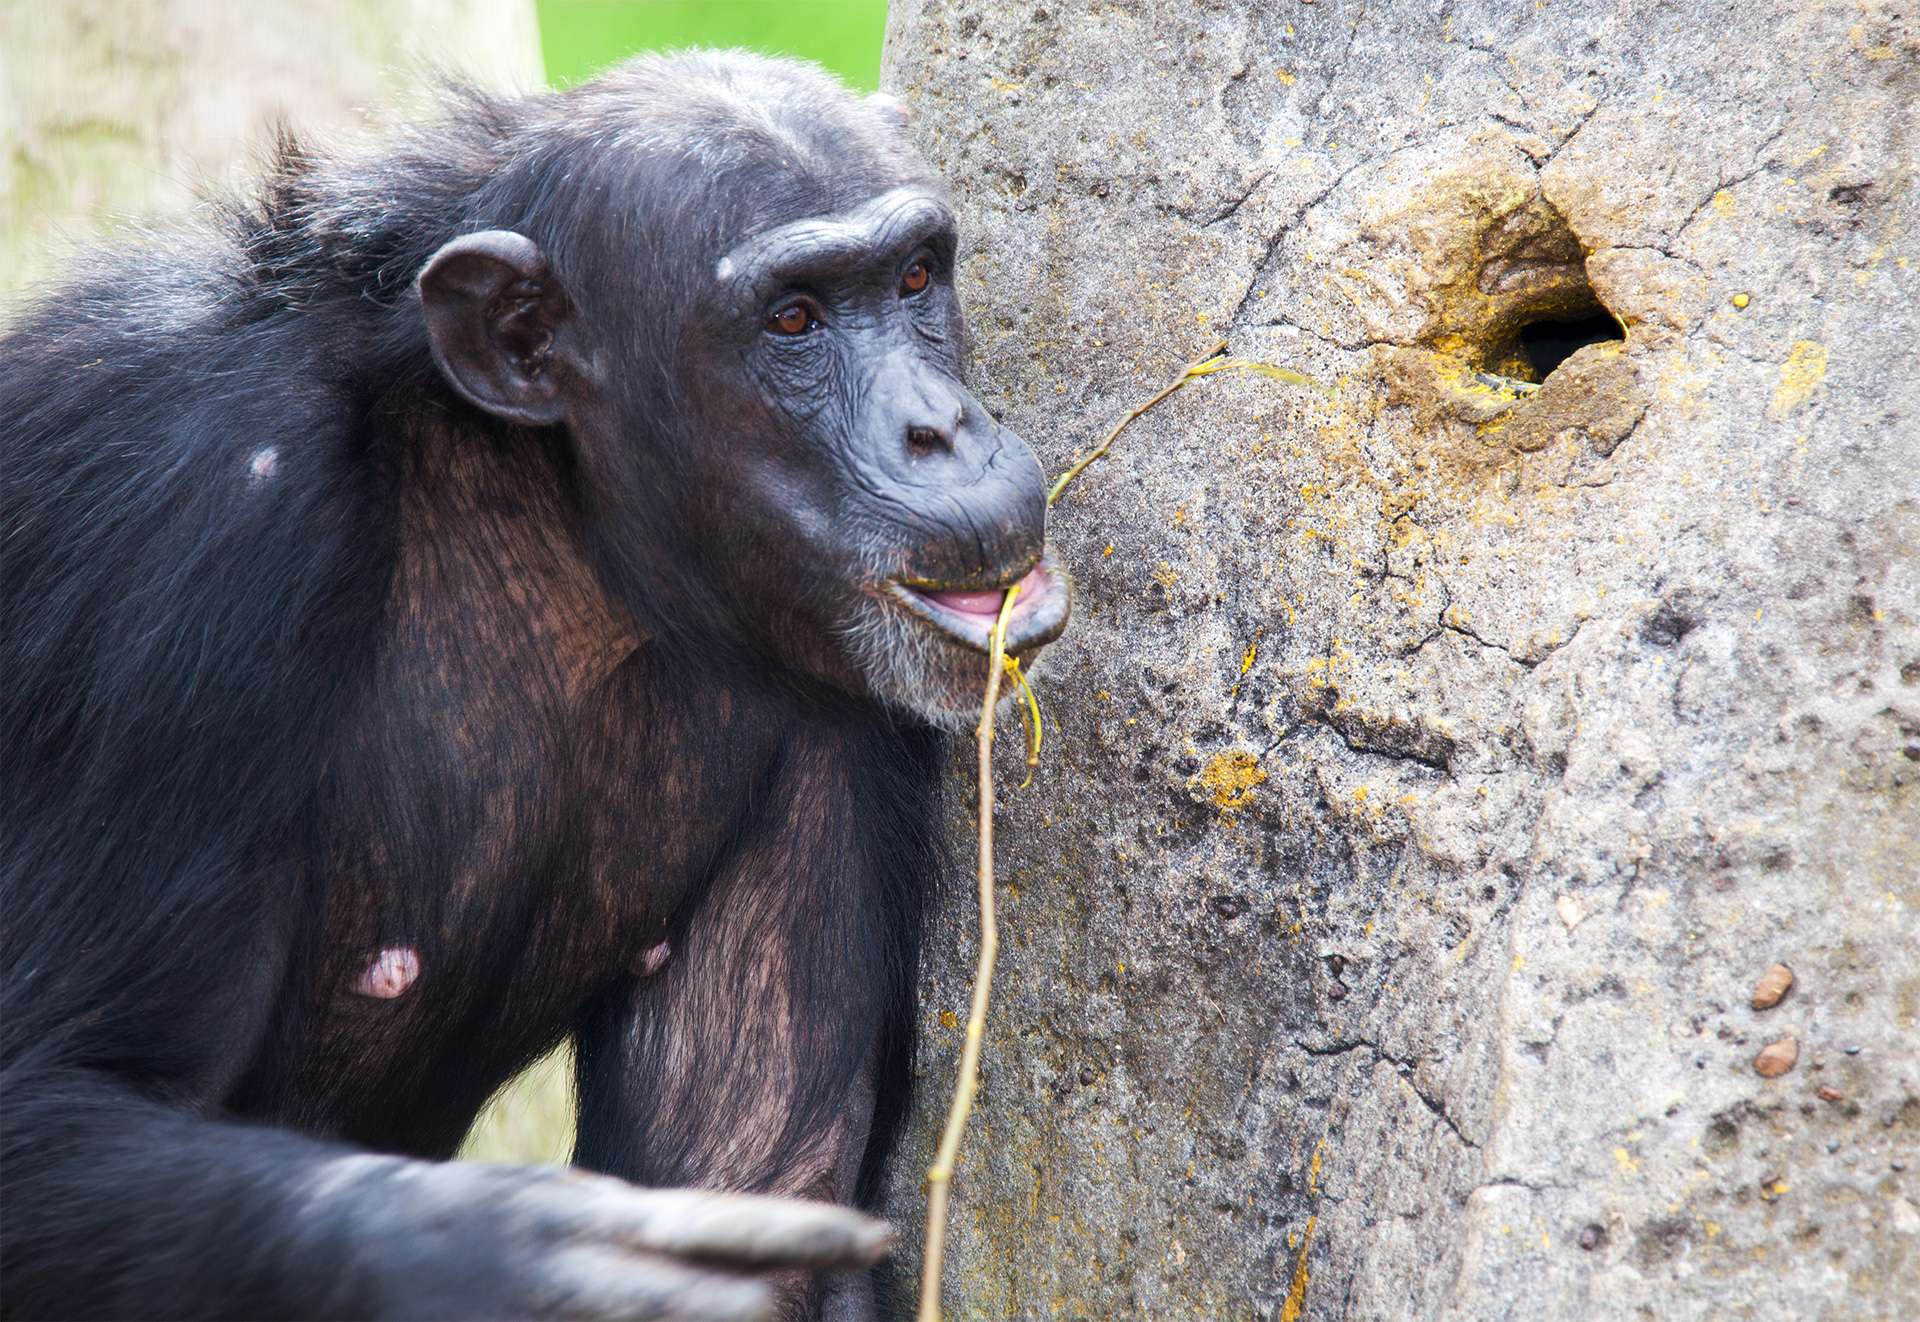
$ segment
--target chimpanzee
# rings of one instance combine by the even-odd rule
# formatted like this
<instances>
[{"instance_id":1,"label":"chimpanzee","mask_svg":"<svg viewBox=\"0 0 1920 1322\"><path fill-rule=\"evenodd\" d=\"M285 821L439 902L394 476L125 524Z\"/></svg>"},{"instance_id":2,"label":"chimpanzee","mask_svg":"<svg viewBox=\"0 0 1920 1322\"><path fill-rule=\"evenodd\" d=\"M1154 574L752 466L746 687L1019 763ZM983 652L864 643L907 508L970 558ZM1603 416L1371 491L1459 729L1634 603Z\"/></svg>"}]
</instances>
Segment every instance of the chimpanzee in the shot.
<instances>
[{"instance_id":1,"label":"chimpanzee","mask_svg":"<svg viewBox=\"0 0 1920 1322\"><path fill-rule=\"evenodd\" d=\"M0 345L0 548L4 548L4 1001L0 1003L0 1283L7 1317L325 1317L871 1315L886 1227L835 1203L871 1208L908 1091L919 926L936 863L939 730L973 720L985 681L984 646L1004 587L1021 584L1007 646L1029 656L1064 628L1069 587L1044 552L1045 486L1035 457L967 392L952 216L891 108L796 62L711 52L641 59L582 87L513 101L463 93L450 116L358 161L281 145L261 197L201 243L102 262L22 317ZM600 1175L446 1162L497 1085L569 1033L578 1044L579 1165Z\"/></svg>"}]
</instances>

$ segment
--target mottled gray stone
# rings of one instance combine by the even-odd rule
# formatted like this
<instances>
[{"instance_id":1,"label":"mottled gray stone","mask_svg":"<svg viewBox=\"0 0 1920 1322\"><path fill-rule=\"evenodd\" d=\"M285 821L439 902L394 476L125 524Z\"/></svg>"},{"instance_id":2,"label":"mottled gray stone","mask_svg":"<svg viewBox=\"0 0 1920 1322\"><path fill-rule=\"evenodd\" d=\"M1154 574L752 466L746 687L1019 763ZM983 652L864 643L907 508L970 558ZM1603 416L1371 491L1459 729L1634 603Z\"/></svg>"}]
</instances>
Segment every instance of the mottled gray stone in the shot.
<instances>
[{"instance_id":1,"label":"mottled gray stone","mask_svg":"<svg viewBox=\"0 0 1920 1322\"><path fill-rule=\"evenodd\" d=\"M1050 745L1030 789L1003 747L1003 950L980 1102L957 1183L949 1311L965 1318L1911 1318L1920 1278L1920 396L1916 383L1920 41L1908 4L1102 3L894 0L885 81L912 106L915 136L955 182L967 236L962 271L984 396L1058 468L1215 339L1339 386L1334 400L1244 373L1197 381L1135 426L1056 511L1055 538L1080 587L1075 627L1040 666ZM952 1076L975 940L970 891L958 877L929 959L922 1106L892 1202L903 1225L919 1225L918 1177ZM1533 393L1501 389L1522 324L1600 306L1624 323L1625 341L1582 349ZM1798 978L1778 1007L1750 1009L1752 984L1777 960ZM955 754L956 854L971 850L967 760ZM1751 1066L1763 1045L1793 1036L1797 1065L1769 1080Z\"/></svg>"}]
</instances>

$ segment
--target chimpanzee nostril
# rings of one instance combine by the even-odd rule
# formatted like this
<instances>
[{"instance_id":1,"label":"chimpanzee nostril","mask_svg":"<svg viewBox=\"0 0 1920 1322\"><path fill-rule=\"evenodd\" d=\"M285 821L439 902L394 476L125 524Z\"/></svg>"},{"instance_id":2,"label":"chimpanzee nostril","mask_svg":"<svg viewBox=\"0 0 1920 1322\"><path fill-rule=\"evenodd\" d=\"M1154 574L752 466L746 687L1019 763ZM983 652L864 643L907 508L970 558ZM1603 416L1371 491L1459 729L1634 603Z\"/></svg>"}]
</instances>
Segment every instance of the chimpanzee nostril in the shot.
<instances>
[{"instance_id":1,"label":"chimpanzee nostril","mask_svg":"<svg viewBox=\"0 0 1920 1322\"><path fill-rule=\"evenodd\" d=\"M906 440L909 451L916 456L929 455L938 451L951 453L954 447L952 433L941 429L919 426L908 426L906 433Z\"/></svg>"}]
</instances>

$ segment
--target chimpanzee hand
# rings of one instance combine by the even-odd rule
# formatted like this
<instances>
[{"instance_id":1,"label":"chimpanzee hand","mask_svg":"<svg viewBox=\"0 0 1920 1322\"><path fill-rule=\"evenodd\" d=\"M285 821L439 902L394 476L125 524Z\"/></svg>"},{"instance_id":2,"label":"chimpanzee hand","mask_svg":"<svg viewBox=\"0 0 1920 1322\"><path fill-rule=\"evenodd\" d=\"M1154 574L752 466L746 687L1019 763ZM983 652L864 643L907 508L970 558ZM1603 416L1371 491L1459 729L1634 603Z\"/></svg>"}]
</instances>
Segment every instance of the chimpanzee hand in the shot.
<instances>
[{"instance_id":1,"label":"chimpanzee hand","mask_svg":"<svg viewBox=\"0 0 1920 1322\"><path fill-rule=\"evenodd\" d=\"M887 1225L843 1207L788 1199L687 1189L647 1189L580 1172L463 1163L439 1164L357 1155L327 1162L313 1191L321 1222L346 1234L346 1270L333 1297L314 1301L330 1315L389 1318L748 1319L767 1317L775 1297L755 1272L865 1269L883 1256L892 1239Z\"/></svg>"}]
</instances>

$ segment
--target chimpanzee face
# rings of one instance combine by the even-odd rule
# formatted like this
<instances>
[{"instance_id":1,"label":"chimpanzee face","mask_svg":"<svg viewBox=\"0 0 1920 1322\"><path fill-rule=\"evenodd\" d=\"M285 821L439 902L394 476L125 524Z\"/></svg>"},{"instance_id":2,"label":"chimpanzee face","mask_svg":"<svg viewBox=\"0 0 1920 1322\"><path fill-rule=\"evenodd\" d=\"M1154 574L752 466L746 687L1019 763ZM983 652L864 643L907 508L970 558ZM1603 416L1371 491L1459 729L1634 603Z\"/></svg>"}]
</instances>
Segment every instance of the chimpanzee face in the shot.
<instances>
[{"instance_id":1,"label":"chimpanzee face","mask_svg":"<svg viewBox=\"0 0 1920 1322\"><path fill-rule=\"evenodd\" d=\"M912 185L893 188L839 213L796 220L756 233L721 256L682 336L680 357L702 431L724 447L736 515L730 546L760 545L763 554L738 590L759 600L761 618L780 624L776 645L791 664L945 725L977 718L990 633L1008 586L1021 585L1005 636L1009 653L1028 656L1063 630L1070 605L1066 577L1046 560L1046 482L1027 444L998 424L962 383L964 324L952 281L956 244L952 215L937 193Z\"/></svg>"},{"instance_id":2,"label":"chimpanzee face","mask_svg":"<svg viewBox=\"0 0 1920 1322\"><path fill-rule=\"evenodd\" d=\"M1007 587L1021 585L1005 636L1009 653L1028 657L1063 631L1069 610L1068 580L1046 557L1046 483L1033 453L973 398L964 381L965 327L954 289L955 223L938 186L906 143L897 102L855 96L801 65L718 55L699 84L643 61L585 91L552 161L530 163L547 194L525 233L496 229L452 239L426 265L417 281L429 344L444 377L467 401L514 423L564 426L575 455L586 543L604 582L645 631L708 663L736 663L754 673L803 677L953 727L975 719L986 678L986 647Z\"/></svg>"},{"instance_id":3,"label":"chimpanzee face","mask_svg":"<svg viewBox=\"0 0 1920 1322\"><path fill-rule=\"evenodd\" d=\"M649 632L676 638L701 656L806 676L953 728L977 717L991 630L1008 586L1021 585L1005 636L1008 653L1029 657L1066 626L1069 582L1046 556L1046 483L1033 453L973 398L962 380L964 328L952 281L956 237L949 208L931 188L905 183L839 210L755 227L657 308L644 290L569 291L535 242L511 230L464 235L440 248L418 279L430 346L444 376L469 402L517 424L566 424L581 462L587 529L607 578ZM647 324L665 310L674 324Z\"/></svg>"}]
</instances>

